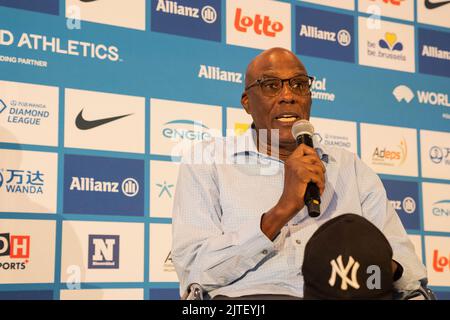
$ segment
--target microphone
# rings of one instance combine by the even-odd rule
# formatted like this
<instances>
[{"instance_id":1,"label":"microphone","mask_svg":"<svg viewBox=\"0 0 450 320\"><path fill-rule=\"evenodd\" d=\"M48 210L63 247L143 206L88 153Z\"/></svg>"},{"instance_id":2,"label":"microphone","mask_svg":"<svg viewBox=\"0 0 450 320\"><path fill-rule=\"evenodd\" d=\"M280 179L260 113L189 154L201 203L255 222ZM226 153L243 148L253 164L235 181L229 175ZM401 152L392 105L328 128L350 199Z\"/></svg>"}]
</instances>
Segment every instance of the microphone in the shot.
<instances>
[{"instance_id":1,"label":"microphone","mask_svg":"<svg viewBox=\"0 0 450 320\"><path fill-rule=\"evenodd\" d=\"M310 147L313 147L313 142L312 137L314 133L314 128L310 122L306 120L297 120L293 125L291 130L292 134L296 140L297 145L304 144ZM317 186L314 182L310 181L307 185L306 192L305 191L304 201L308 211L309 216L314 218L320 216L320 205L321 201L319 188Z\"/></svg>"}]
</instances>

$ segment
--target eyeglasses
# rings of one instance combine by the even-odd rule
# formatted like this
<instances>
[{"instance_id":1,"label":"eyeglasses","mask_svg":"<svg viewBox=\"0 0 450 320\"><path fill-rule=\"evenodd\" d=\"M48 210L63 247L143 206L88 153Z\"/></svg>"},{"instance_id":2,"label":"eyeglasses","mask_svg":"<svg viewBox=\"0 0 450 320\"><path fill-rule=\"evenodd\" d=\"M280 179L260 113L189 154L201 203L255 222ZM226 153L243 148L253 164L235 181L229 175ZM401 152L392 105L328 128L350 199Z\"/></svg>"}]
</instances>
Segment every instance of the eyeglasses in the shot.
<instances>
[{"instance_id":1,"label":"eyeglasses","mask_svg":"<svg viewBox=\"0 0 450 320\"><path fill-rule=\"evenodd\" d=\"M260 86L261 90L264 95L273 97L278 95L281 91L283 87L284 82L288 82L290 90L294 93L300 95L307 95L311 94L310 89L314 80L314 77L306 75L300 75L287 79L282 79L274 77L272 78L263 78L259 79L248 85L245 89L246 91L255 86L258 85Z\"/></svg>"}]
</instances>

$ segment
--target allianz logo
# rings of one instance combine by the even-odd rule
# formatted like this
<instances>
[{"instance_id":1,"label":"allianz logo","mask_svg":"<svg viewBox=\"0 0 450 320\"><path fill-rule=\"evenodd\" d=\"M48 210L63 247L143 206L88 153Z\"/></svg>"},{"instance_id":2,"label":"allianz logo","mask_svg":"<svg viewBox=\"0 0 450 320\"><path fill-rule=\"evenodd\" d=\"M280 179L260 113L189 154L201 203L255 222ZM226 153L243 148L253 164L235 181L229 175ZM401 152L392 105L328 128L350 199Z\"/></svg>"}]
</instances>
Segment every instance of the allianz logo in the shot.
<instances>
[{"instance_id":1,"label":"allianz logo","mask_svg":"<svg viewBox=\"0 0 450 320\"><path fill-rule=\"evenodd\" d=\"M448 94L430 91L420 90L416 90L417 101L421 104L427 104L431 105L438 106L450 107L449 99L448 98ZM415 95L413 91L408 86L404 85L398 85L392 92L397 101L400 102L404 101L410 103L414 99Z\"/></svg>"},{"instance_id":2,"label":"allianz logo","mask_svg":"<svg viewBox=\"0 0 450 320\"><path fill-rule=\"evenodd\" d=\"M175 15L185 16L197 19L201 19L205 22L209 24L214 23L217 19L217 13L215 9L211 6L205 6L201 8L198 8L180 5L174 1L163 0L159 0L155 10L158 12L162 12L170 14Z\"/></svg>"},{"instance_id":3,"label":"allianz logo","mask_svg":"<svg viewBox=\"0 0 450 320\"><path fill-rule=\"evenodd\" d=\"M333 42L338 42L340 45L345 47L351 45L351 36L350 32L345 29L342 29L337 32L324 30L320 29L316 26L306 25L302 24L299 33L300 37L304 37L316 39Z\"/></svg>"},{"instance_id":4,"label":"allianz logo","mask_svg":"<svg viewBox=\"0 0 450 320\"><path fill-rule=\"evenodd\" d=\"M127 178L122 181L122 183L114 181L102 181L87 177L73 177L70 185L69 190L74 191L92 192L111 193L118 193L122 192L125 196L129 197L133 197L137 195L139 191L139 184L136 179L131 178Z\"/></svg>"},{"instance_id":5,"label":"allianz logo","mask_svg":"<svg viewBox=\"0 0 450 320\"><path fill-rule=\"evenodd\" d=\"M241 73L223 70L220 67L204 65L200 65L200 68L198 74L198 78L203 78L212 80L216 80L237 83L242 83L243 74Z\"/></svg>"},{"instance_id":6,"label":"allianz logo","mask_svg":"<svg viewBox=\"0 0 450 320\"><path fill-rule=\"evenodd\" d=\"M399 210L400 211L402 210L408 214L412 214L414 213L416 208L416 204L415 200L411 197L407 196L402 200L389 200L389 202L395 210Z\"/></svg>"},{"instance_id":7,"label":"allianz logo","mask_svg":"<svg viewBox=\"0 0 450 320\"><path fill-rule=\"evenodd\" d=\"M176 141L187 139L185 140L198 141L209 140L212 136L210 132L207 132L210 130L207 126L202 123L198 121L182 119L170 121L164 124L162 131L162 135L166 138Z\"/></svg>"}]
</instances>

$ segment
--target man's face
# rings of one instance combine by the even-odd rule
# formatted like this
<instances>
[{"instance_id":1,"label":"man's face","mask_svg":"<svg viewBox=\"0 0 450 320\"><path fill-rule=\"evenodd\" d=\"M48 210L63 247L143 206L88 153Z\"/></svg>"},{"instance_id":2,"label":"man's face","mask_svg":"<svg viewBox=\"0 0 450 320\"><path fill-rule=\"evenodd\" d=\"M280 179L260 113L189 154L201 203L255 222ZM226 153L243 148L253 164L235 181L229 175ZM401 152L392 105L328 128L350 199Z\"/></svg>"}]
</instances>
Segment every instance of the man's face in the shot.
<instances>
[{"instance_id":1,"label":"man's face","mask_svg":"<svg viewBox=\"0 0 450 320\"><path fill-rule=\"evenodd\" d=\"M280 144L295 143L291 130L293 123L298 120L303 119L309 120L311 104L311 95L300 95L291 91L288 82L284 82L283 87L278 95L271 97L263 94L261 88L257 85L249 89L243 93L241 102L245 109L252 117L257 129L279 129ZM274 78L287 79L299 75L306 75L307 73L304 67L294 55L284 51L278 51L270 53L268 56L256 58L254 64L249 70L247 77L247 85L258 79L265 78Z\"/></svg>"}]
</instances>

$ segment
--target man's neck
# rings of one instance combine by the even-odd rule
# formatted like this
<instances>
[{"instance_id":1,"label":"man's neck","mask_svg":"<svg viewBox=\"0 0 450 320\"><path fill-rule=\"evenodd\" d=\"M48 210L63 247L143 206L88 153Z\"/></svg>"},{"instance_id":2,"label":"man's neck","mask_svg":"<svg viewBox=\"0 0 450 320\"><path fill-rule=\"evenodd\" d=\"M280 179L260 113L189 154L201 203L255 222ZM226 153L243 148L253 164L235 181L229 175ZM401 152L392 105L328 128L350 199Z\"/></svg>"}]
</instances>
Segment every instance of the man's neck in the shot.
<instances>
[{"instance_id":1,"label":"man's neck","mask_svg":"<svg viewBox=\"0 0 450 320\"><path fill-rule=\"evenodd\" d=\"M297 147L297 144L295 142L289 143L276 142L271 144L270 135L265 139L259 139L259 135L257 131L257 148L259 152L263 153L268 155L279 159L284 162L294 151Z\"/></svg>"}]
</instances>

